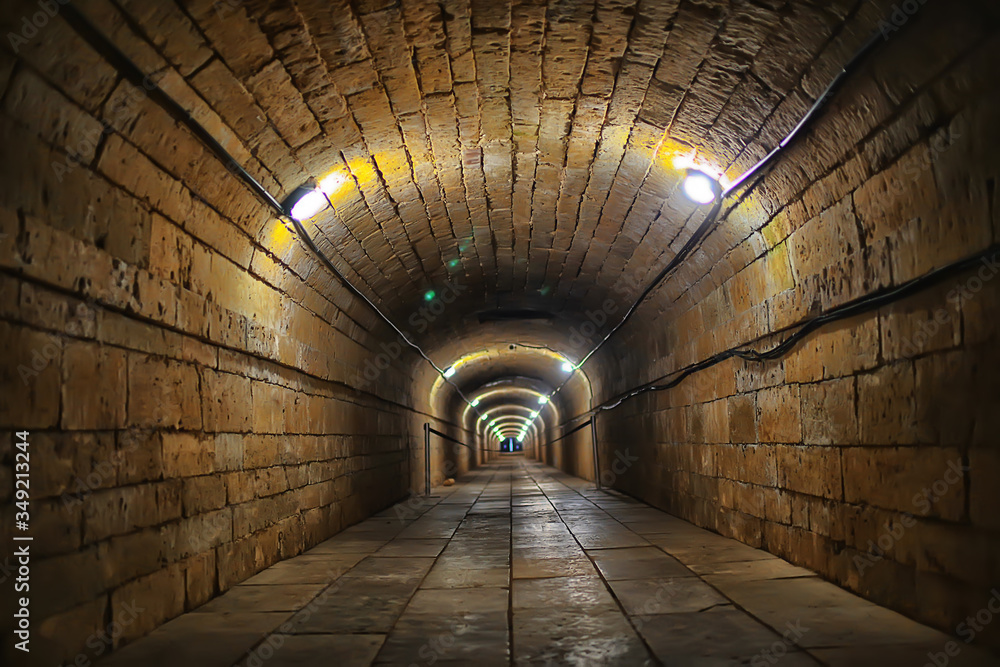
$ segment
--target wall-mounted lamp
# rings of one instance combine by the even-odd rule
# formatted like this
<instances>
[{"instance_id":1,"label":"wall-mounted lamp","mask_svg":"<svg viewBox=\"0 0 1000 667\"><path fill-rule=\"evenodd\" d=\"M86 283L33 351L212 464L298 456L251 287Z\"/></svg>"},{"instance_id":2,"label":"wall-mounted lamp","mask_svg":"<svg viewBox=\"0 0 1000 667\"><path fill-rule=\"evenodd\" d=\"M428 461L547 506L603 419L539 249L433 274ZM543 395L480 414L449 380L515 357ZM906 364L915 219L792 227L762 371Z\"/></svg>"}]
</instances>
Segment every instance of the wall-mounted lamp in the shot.
<instances>
[{"instance_id":1,"label":"wall-mounted lamp","mask_svg":"<svg viewBox=\"0 0 1000 667\"><path fill-rule=\"evenodd\" d=\"M308 183L297 188L281 203L285 213L295 220L301 221L309 219L325 209L328 205L326 195L313 184Z\"/></svg>"},{"instance_id":2,"label":"wall-mounted lamp","mask_svg":"<svg viewBox=\"0 0 1000 667\"><path fill-rule=\"evenodd\" d=\"M683 183L683 188L687 197L693 201L700 204L708 204L714 201L721 192L721 185L717 180L704 172L696 169L687 169L687 175Z\"/></svg>"},{"instance_id":3,"label":"wall-mounted lamp","mask_svg":"<svg viewBox=\"0 0 1000 667\"><path fill-rule=\"evenodd\" d=\"M298 221L302 221L311 218L326 209L330 205L329 197L343 186L347 181L347 176L341 171L334 171L319 181L318 185L312 180L295 189L282 203L282 207L287 215Z\"/></svg>"}]
</instances>

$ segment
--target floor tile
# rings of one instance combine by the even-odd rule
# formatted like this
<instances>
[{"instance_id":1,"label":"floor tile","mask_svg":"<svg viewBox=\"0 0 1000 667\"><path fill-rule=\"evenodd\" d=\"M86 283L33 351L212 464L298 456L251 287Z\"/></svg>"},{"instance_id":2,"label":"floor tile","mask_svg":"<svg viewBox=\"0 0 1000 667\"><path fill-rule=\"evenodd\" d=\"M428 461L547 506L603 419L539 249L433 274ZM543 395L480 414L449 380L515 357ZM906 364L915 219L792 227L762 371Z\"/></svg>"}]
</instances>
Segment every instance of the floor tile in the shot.
<instances>
[{"instance_id":1,"label":"floor tile","mask_svg":"<svg viewBox=\"0 0 1000 667\"><path fill-rule=\"evenodd\" d=\"M748 665L876 667L931 664L953 638L858 597L771 554L695 526L612 490L597 491L591 484L541 464L509 459L478 468L426 499L408 499L289 560L271 566L212 601L111 654L100 666L291 667L297 665L392 665L434 667L530 665ZM969 667L1000 664L993 654L960 643L948 666Z\"/></svg>"}]
</instances>

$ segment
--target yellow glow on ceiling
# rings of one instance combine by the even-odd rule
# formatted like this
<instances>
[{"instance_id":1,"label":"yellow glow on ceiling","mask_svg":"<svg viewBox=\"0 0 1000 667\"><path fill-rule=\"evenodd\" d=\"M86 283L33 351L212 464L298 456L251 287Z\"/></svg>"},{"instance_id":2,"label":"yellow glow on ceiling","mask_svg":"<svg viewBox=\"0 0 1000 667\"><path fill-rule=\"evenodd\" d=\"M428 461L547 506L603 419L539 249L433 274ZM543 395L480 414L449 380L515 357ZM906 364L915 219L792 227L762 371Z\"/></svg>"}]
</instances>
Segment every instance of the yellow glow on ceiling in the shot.
<instances>
[{"instance_id":1,"label":"yellow glow on ceiling","mask_svg":"<svg viewBox=\"0 0 1000 667\"><path fill-rule=\"evenodd\" d=\"M364 185L374 181L377 177L377 173L371 161L361 157L349 160L348 167L351 173L357 181L359 185Z\"/></svg>"},{"instance_id":2,"label":"yellow glow on ceiling","mask_svg":"<svg viewBox=\"0 0 1000 667\"><path fill-rule=\"evenodd\" d=\"M284 252L293 242L295 238L293 232L289 229L279 220L275 219L274 223L270 232L268 247L272 250L279 256L283 256Z\"/></svg>"},{"instance_id":3,"label":"yellow glow on ceiling","mask_svg":"<svg viewBox=\"0 0 1000 667\"><path fill-rule=\"evenodd\" d=\"M347 174L344 170L336 169L319 180L319 187L327 196L331 198L341 190L347 183L349 179Z\"/></svg>"},{"instance_id":4,"label":"yellow glow on ceiling","mask_svg":"<svg viewBox=\"0 0 1000 667\"><path fill-rule=\"evenodd\" d=\"M698 170L714 178L725 188L729 186L732 181L724 172L713 157L694 147L667 137L661 145L658 156L660 165L678 172L684 172L689 169Z\"/></svg>"}]
</instances>

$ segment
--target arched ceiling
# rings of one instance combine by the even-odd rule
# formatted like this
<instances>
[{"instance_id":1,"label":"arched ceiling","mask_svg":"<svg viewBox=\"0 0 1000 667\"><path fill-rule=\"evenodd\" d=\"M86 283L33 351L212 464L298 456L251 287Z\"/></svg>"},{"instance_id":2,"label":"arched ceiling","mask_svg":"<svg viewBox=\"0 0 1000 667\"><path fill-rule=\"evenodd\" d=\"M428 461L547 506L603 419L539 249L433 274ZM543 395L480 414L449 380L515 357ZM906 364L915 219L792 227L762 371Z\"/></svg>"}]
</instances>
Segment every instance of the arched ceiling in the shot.
<instances>
[{"instance_id":1,"label":"arched ceiling","mask_svg":"<svg viewBox=\"0 0 1000 667\"><path fill-rule=\"evenodd\" d=\"M683 240L695 207L677 191L686 165L733 174L753 163L789 127L767 121L800 107L812 91L800 78L829 38L862 3L763 0L261 0L172 0L152 5L127 1L124 7L258 163L247 165L284 196L306 181L336 173L339 185L330 192L334 207L309 221L309 228L338 267L426 346L458 336L480 336L494 325L523 340L563 341L610 297L626 304ZM536 310L545 319L480 323L498 310L508 316ZM427 318L427 291L447 301L439 314Z\"/></svg>"},{"instance_id":2,"label":"arched ceiling","mask_svg":"<svg viewBox=\"0 0 1000 667\"><path fill-rule=\"evenodd\" d=\"M442 364L454 370L446 380L427 364L418 363L413 375L416 392L429 394L432 408L441 414L455 415L464 428L474 430L479 415L496 412L496 407L516 405L540 413L539 422L551 427L560 424L562 420L592 406L592 388L585 369L565 369L566 359L562 354L546 347L511 343L502 340L478 341L470 347L470 341L460 339L435 348L433 354ZM540 403L538 397L551 397L551 401Z\"/></svg>"},{"instance_id":3,"label":"arched ceiling","mask_svg":"<svg viewBox=\"0 0 1000 667\"><path fill-rule=\"evenodd\" d=\"M333 206L304 223L336 267L444 368L472 352L479 356L457 370L453 383L467 394L500 378L520 378L555 389L565 378L547 349L577 363L689 237L702 212L678 188L687 168L696 167L726 180L736 177L776 145L889 8L887 0L204 0L125 0L119 10L88 2L86 13L144 70L155 62L127 36L134 29L158 47L171 68L150 73L179 100L279 199L310 180L325 183ZM554 405L569 417L589 408L595 387L578 372ZM709 243L732 248L749 234L753 213L736 213ZM662 292L668 304L713 268L708 254L687 260L695 276L683 276ZM417 385L439 403L459 400L440 389L441 379L428 366L416 372Z\"/></svg>"}]
</instances>

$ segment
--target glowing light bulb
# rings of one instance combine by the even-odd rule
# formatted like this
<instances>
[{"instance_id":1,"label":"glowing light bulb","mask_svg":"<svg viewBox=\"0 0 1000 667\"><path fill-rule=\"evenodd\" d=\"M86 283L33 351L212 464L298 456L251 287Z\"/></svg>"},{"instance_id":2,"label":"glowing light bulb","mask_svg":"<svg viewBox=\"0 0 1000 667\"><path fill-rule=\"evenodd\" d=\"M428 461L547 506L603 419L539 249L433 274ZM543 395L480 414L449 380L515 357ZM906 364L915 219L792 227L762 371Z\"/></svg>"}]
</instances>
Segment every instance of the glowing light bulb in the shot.
<instances>
[{"instance_id":1,"label":"glowing light bulb","mask_svg":"<svg viewBox=\"0 0 1000 667\"><path fill-rule=\"evenodd\" d=\"M717 195L719 189L719 185L717 181L705 173L697 170L689 170L688 174L683 183L683 189L688 198L697 203L702 204L707 204L713 202Z\"/></svg>"},{"instance_id":2,"label":"glowing light bulb","mask_svg":"<svg viewBox=\"0 0 1000 667\"><path fill-rule=\"evenodd\" d=\"M328 203L326 197L322 191L316 190L310 190L297 200L290 210L289 215L296 220L301 221L311 218L327 207Z\"/></svg>"}]
</instances>

